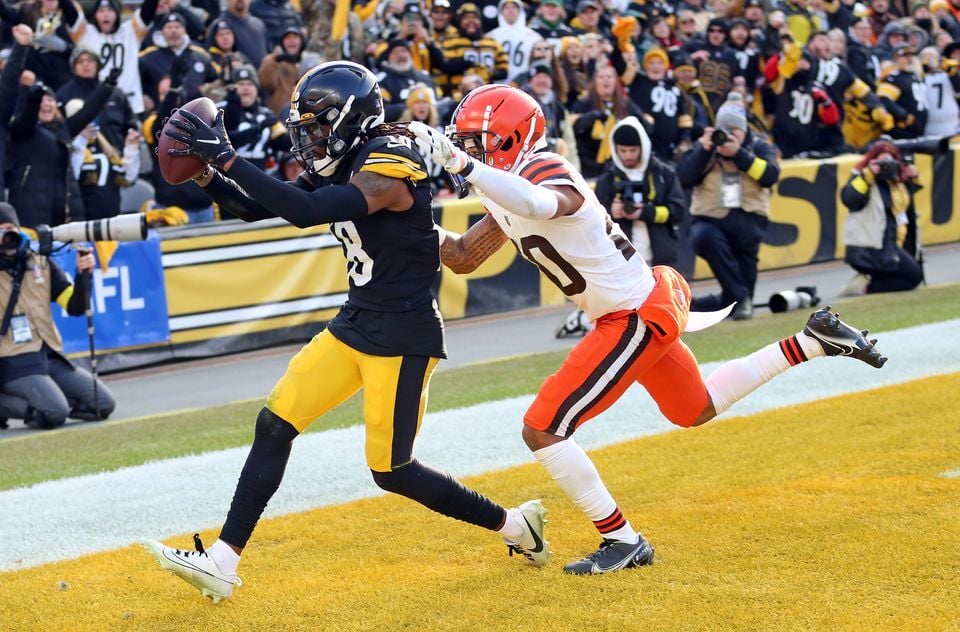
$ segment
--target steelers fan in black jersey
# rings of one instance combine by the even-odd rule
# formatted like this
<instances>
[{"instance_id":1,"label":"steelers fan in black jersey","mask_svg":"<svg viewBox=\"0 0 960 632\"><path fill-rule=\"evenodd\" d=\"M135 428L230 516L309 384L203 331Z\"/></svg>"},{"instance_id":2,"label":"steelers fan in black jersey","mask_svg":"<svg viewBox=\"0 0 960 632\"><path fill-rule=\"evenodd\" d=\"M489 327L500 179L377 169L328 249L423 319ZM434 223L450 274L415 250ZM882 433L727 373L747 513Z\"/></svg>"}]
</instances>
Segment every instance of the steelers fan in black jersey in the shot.
<instances>
[{"instance_id":1,"label":"steelers fan in black jersey","mask_svg":"<svg viewBox=\"0 0 960 632\"><path fill-rule=\"evenodd\" d=\"M293 185L275 180L236 154L222 125L222 109L211 127L186 110L170 121L177 128L164 133L187 146L171 154L198 156L210 166L196 180L219 203L239 218L249 221L279 216L300 227L330 224L347 260L348 300L327 328L299 351L269 396L257 420L254 440L218 541L207 550L196 537L197 552L185 552L151 540L143 543L162 565L217 601L232 596L240 556L270 498L280 485L293 440L317 419L363 388L367 463L379 488L413 499L436 512L499 532L510 549L540 567L550 554L542 536L544 511L538 500L508 510L466 487L447 474L421 464L412 453L426 404L429 379L439 359L445 356L442 320L430 290L440 270L439 232L433 221L431 192L425 165L404 127L384 124L384 107L377 79L368 69L350 62L327 62L308 71L293 89L288 127L295 153L306 171Z\"/></svg>"}]
</instances>

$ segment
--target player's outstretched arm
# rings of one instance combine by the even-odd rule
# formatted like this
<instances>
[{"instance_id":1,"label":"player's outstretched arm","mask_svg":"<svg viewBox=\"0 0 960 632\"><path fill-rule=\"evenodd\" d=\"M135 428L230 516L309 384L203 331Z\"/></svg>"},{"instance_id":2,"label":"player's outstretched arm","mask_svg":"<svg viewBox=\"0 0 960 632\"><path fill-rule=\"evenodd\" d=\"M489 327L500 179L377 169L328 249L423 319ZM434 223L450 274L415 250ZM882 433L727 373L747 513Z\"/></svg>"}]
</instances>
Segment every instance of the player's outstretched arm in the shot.
<instances>
[{"instance_id":1,"label":"player's outstretched arm","mask_svg":"<svg viewBox=\"0 0 960 632\"><path fill-rule=\"evenodd\" d=\"M480 221L476 223L462 235L457 234L438 227L441 232L442 238L440 249L441 262L455 273L464 274L472 272L497 251L507 242L508 238L491 215L485 215Z\"/></svg>"},{"instance_id":2,"label":"player's outstretched arm","mask_svg":"<svg viewBox=\"0 0 960 632\"><path fill-rule=\"evenodd\" d=\"M413 195L404 181L369 172L358 172L348 184L326 186L312 190L291 186L268 175L249 162L237 156L231 145L223 127L221 109L212 128L190 112L180 112L186 122L177 121L175 132L165 132L169 137L184 144L186 149L170 149L171 155L193 155L218 168L225 178L256 204L246 203L247 209L259 215L272 214L302 228L340 221L356 220L383 209L401 211L409 209L413 203Z\"/></svg>"},{"instance_id":3,"label":"player's outstretched arm","mask_svg":"<svg viewBox=\"0 0 960 632\"><path fill-rule=\"evenodd\" d=\"M340 221L351 221L361 219L371 213L386 209L396 211L408 210L413 205L413 198L406 184L401 180L367 172L359 172L348 184L323 186L310 192L276 180L242 158L238 159L225 167L226 177L232 179L258 202L269 211L297 226L302 228Z\"/></svg>"}]
</instances>

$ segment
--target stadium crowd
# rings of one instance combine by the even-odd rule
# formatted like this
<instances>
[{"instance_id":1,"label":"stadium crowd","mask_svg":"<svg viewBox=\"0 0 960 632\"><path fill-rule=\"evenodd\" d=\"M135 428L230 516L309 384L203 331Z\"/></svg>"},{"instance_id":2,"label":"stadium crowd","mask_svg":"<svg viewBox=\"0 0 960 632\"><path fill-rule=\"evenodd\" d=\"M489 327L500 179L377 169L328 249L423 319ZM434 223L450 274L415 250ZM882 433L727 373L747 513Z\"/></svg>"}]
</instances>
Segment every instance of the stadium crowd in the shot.
<instances>
[{"instance_id":1,"label":"stadium crowd","mask_svg":"<svg viewBox=\"0 0 960 632\"><path fill-rule=\"evenodd\" d=\"M538 2L418 0L304 0L146 0L140 5L112 0L26 0L13 5L0 2L0 45L3 49L5 113L2 154L5 185L26 226L108 216L146 204L156 225L227 218L195 184L172 186L162 180L147 149L156 145L159 124L178 105L205 94L225 109L227 130L242 156L284 179L298 172L284 127L292 88L306 69L330 59L350 59L378 72L389 121L419 120L441 128L460 99L477 86L493 82L510 83L534 95L547 115L551 148L568 158L590 179L612 167L610 132L623 117L636 115L646 131L657 159L673 166L715 122L717 111L731 93L741 94L751 135L773 146L778 157L820 157L862 150L883 134L895 139L950 135L957 131L960 54L960 0L679 0L542 0ZM436 193L453 189L441 169L431 165Z\"/></svg>"},{"instance_id":2,"label":"stadium crowd","mask_svg":"<svg viewBox=\"0 0 960 632\"><path fill-rule=\"evenodd\" d=\"M0 0L0 199L9 201L22 229L143 211L152 227L231 219L196 182L173 186L164 180L154 158L162 124L174 109L199 96L211 97L223 110L226 129L238 155L280 180L294 180L302 172L285 126L292 92L305 72L323 61L347 59L376 71L388 121L419 121L441 131L464 95L487 83L508 83L531 94L546 113L548 148L567 158L586 178L595 179L600 200L650 263L677 265L678 251L692 251L706 259L723 288L719 297L701 297L700 310L737 302L734 318L750 318L759 247L766 229L771 188L778 180L780 159L867 152L843 190L842 201L856 218L843 230L848 262L858 273L850 292L906 290L921 282L913 198L919 173L898 150L896 140L952 136L960 127L960 0L374 0L133 0L24 0L13 5ZM434 195L453 195L458 188L444 169L426 158ZM901 227L913 223L913 238L903 239Z\"/></svg>"}]
</instances>

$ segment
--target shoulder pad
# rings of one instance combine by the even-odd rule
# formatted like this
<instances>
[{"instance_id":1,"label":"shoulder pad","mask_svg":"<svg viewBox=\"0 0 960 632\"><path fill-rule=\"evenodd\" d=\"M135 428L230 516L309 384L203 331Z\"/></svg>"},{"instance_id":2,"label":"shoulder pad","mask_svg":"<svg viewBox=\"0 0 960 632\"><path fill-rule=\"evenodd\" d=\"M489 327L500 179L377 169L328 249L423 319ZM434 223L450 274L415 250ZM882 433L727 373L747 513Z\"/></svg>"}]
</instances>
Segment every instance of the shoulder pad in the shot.
<instances>
[{"instance_id":1,"label":"shoulder pad","mask_svg":"<svg viewBox=\"0 0 960 632\"><path fill-rule=\"evenodd\" d=\"M360 150L353 162L352 172L369 171L389 177L418 180L426 179L428 175L423 159L413 145L413 141L405 136L386 136L374 138L366 142Z\"/></svg>"},{"instance_id":2,"label":"shoulder pad","mask_svg":"<svg viewBox=\"0 0 960 632\"><path fill-rule=\"evenodd\" d=\"M522 165L518 172L520 176L534 184L552 184L561 185L565 184L574 185L574 180L571 175L572 167L569 162L557 154L550 152L542 152L533 155Z\"/></svg>"}]
</instances>

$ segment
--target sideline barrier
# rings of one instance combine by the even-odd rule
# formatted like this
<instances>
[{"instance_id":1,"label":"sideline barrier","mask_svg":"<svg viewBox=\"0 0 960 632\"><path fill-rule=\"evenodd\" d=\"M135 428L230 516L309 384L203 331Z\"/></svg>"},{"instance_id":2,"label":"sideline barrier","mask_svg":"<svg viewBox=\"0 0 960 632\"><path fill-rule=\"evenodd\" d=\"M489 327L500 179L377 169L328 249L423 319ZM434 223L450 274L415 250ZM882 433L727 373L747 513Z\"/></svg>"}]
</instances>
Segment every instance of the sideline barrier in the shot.
<instances>
[{"instance_id":1,"label":"sideline barrier","mask_svg":"<svg viewBox=\"0 0 960 632\"><path fill-rule=\"evenodd\" d=\"M300 230L279 219L247 224L239 221L160 230L160 256L153 279L163 276L169 333L165 340L132 342L127 338L100 337L99 331L120 325L96 312L98 366L106 372L177 358L212 356L309 339L336 313L348 290L341 246L325 227ZM851 155L821 161L801 160L784 162L772 202L771 222L760 253L760 270L790 267L843 258L844 247L840 240L846 211L838 196L859 156ZM562 304L566 298L508 244L471 275L458 275L444 268L435 291L444 318L453 319L530 307ZM954 185L959 167L955 149L939 156L916 154L915 159L926 187L916 195L922 243L928 245L960 241L959 191ZM437 223L460 234L484 214L477 198L463 200L443 199L435 208ZM88 347L83 319L73 319L63 330L70 355L82 363ZM143 297L156 288L140 287L141 283L155 284L149 275L128 277L132 286L125 297ZM709 267L698 258L694 273L697 279L710 277ZM105 278L124 278L112 261ZM124 328L137 329L142 325L136 321L121 321ZM137 245L121 242L118 254Z\"/></svg>"}]
</instances>

